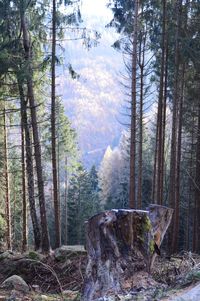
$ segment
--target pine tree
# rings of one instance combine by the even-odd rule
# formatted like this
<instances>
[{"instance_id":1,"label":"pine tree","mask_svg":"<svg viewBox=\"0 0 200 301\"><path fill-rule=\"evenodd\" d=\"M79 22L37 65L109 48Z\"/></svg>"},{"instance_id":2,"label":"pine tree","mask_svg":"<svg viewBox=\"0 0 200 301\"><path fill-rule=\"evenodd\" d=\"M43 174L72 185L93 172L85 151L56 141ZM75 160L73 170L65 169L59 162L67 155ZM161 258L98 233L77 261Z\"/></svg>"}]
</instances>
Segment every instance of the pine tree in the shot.
<instances>
[{"instance_id":1,"label":"pine tree","mask_svg":"<svg viewBox=\"0 0 200 301\"><path fill-rule=\"evenodd\" d=\"M22 159L21 157L22 173L22 199L23 197L22 204L22 214L23 218L22 229L23 236L22 237L22 252L25 252L27 249L27 209L26 190L26 174L25 169L26 171L25 162L25 146L24 135L24 131L23 124L21 124L21 151Z\"/></svg>"},{"instance_id":2,"label":"pine tree","mask_svg":"<svg viewBox=\"0 0 200 301\"><path fill-rule=\"evenodd\" d=\"M52 150L52 163L53 185L53 191L55 222L55 234L56 240L55 247L60 247L61 243L61 235L60 214L60 204L58 194L58 175L57 166L56 145L56 82L55 84L56 76L55 70L56 62L56 1L54 0L52 2L53 7L52 10L52 51L51 70L52 74L51 93L51 118Z\"/></svg>"},{"instance_id":3,"label":"pine tree","mask_svg":"<svg viewBox=\"0 0 200 301\"><path fill-rule=\"evenodd\" d=\"M35 156L37 176L37 180L39 197L40 212L41 220L41 228L42 232L41 237L41 244L43 252L49 252L50 248L49 236L47 223L46 212L45 198L44 191L44 183L42 163L41 156L41 148L38 128L37 123L37 117L36 106L37 106L34 93L33 82L33 71L31 63L32 59L31 53L32 53L30 36L28 32L26 16L26 10L24 1L20 1L21 6L19 7L20 11L20 17L22 32L23 43L24 53L24 58L27 64L27 90L30 107L31 115L31 119L33 132L33 136Z\"/></svg>"},{"instance_id":4,"label":"pine tree","mask_svg":"<svg viewBox=\"0 0 200 301\"><path fill-rule=\"evenodd\" d=\"M173 105L172 128L171 148L170 175L170 186L169 203L171 207L175 209L174 220L175 225L172 233L172 246L171 244L172 251L176 251L177 247L177 234L179 231L179 198L178 189L179 183L178 179L179 175L179 172L177 164L180 158L177 158L178 147L177 140L180 144L179 136L182 132L178 132L178 106L180 98L180 68L179 41L180 33L181 19L182 0L175 1L176 20L176 24L175 47L175 70L174 74Z\"/></svg>"},{"instance_id":5,"label":"pine tree","mask_svg":"<svg viewBox=\"0 0 200 301\"><path fill-rule=\"evenodd\" d=\"M12 229L11 220L11 213L10 194L9 173L8 157L8 153L7 134L7 129L6 112L6 108L4 108L4 151L4 169L5 187L5 207L6 225L6 235L7 249L12 250L12 236L11 227Z\"/></svg>"},{"instance_id":6,"label":"pine tree","mask_svg":"<svg viewBox=\"0 0 200 301\"><path fill-rule=\"evenodd\" d=\"M138 29L138 20L139 4L139 0L135 0L134 12L134 16L133 35L133 39L132 60L132 77L131 98L131 123L130 130L131 128L130 149L130 192L129 199L130 197L129 204L130 208L136 208L137 204L136 199L136 186L135 182L136 172L136 113L137 91L136 85L137 71L137 51Z\"/></svg>"},{"instance_id":7,"label":"pine tree","mask_svg":"<svg viewBox=\"0 0 200 301\"><path fill-rule=\"evenodd\" d=\"M41 241L41 236L38 218L37 216L35 200L34 183L33 157L32 149L31 136L30 129L28 124L27 107L27 101L25 100L24 89L22 84L20 80L19 74L17 72L18 82L18 86L20 98L21 106L21 119L22 127L24 130L25 137L26 159L26 172L27 176L28 192L28 196L30 209L30 213L33 227L34 239L35 248L37 251L40 247Z\"/></svg>"},{"instance_id":8,"label":"pine tree","mask_svg":"<svg viewBox=\"0 0 200 301\"><path fill-rule=\"evenodd\" d=\"M72 177L69 184L68 195L68 217L69 222L68 231L68 240L69 244L82 244L85 242L84 231L84 222L90 217L99 211L100 208L99 203L98 190L97 173L94 167L92 167L89 173L84 170L82 166L80 166L77 171L76 176Z\"/></svg>"}]
</instances>

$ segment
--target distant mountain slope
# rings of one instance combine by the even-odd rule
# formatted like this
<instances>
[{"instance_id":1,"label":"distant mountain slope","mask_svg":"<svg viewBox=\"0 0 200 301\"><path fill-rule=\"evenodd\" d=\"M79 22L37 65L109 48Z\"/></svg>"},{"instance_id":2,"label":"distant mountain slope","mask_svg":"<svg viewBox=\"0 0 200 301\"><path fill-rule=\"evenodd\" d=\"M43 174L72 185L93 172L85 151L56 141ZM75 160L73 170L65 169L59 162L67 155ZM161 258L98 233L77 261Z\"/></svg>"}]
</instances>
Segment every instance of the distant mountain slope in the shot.
<instances>
[{"instance_id":1,"label":"distant mountain slope","mask_svg":"<svg viewBox=\"0 0 200 301\"><path fill-rule=\"evenodd\" d=\"M61 85L66 113L70 118L74 127L77 131L80 148L83 155L84 163L88 166L99 163L105 150L108 145L115 146L118 142L122 128L122 126L119 121L122 101L124 100L118 84L112 73L108 68L105 60L100 59L98 60L90 60L88 66L82 67L80 71L81 77L79 80L73 80L69 78L63 78Z\"/></svg>"},{"instance_id":2,"label":"distant mountain slope","mask_svg":"<svg viewBox=\"0 0 200 301\"><path fill-rule=\"evenodd\" d=\"M88 168L93 164L98 165L102 158L105 150L108 145L117 146L123 126L120 124L123 101L124 97L122 92L122 88L119 83L120 78L117 75L123 67L123 62L121 54L116 52L111 46L117 38L116 34L113 30L104 28L111 17L109 10L105 8L105 13L101 4L101 12L100 16L96 15L98 11L92 14L91 8L89 12L91 14L86 16L86 26L96 29L101 33L102 37L98 46L93 48L89 51L83 48L81 41L68 41L64 44L65 52L65 64L71 63L75 71L80 75L79 79L74 80L70 78L67 68L62 71L58 80L60 91L63 97L66 113L69 117L78 134L78 139L84 163ZM90 0L84 0L87 2Z\"/></svg>"}]
</instances>

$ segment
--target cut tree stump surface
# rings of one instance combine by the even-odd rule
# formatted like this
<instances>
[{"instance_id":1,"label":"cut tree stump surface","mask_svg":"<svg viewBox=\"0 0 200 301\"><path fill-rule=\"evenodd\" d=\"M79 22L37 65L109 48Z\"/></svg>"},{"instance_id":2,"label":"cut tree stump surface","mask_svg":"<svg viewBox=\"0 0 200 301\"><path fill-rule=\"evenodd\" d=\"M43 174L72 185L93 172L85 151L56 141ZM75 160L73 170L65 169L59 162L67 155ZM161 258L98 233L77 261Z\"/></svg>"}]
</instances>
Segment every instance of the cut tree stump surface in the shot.
<instances>
[{"instance_id":1,"label":"cut tree stump surface","mask_svg":"<svg viewBox=\"0 0 200 301\"><path fill-rule=\"evenodd\" d=\"M156 253L160 253L159 249L172 217L173 210L166 207L155 205L151 205L146 211L140 210L127 210L123 209L106 211L96 215L89 219L86 225L86 247L88 254L88 265L87 263L84 291L82 301L92 301L113 292L117 293L131 288L132 278L135 273L139 270L145 270L149 273L155 261Z\"/></svg>"}]
</instances>

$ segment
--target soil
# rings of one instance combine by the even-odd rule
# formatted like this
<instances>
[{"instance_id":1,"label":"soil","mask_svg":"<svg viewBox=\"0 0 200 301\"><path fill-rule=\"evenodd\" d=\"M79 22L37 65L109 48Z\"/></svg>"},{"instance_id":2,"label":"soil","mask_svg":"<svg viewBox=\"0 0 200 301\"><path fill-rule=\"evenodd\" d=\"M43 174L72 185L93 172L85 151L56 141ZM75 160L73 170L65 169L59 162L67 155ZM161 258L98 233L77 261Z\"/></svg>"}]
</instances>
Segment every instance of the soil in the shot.
<instances>
[{"instance_id":1,"label":"soil","mask_svg":"<svg viewBox=\"0 0 200 301\"><path fill-rule=\"evenodd\" d=\"M33 300L38 301L47 300L79 300L83 288L84 276L87 260L86 255L76 253L72 253L63 261L57 261L53 253L52 255L40 257L40 259L33 259L28 255L15 254L6 258L0 259L0 283L12 275L18 275L22 277L30 287L30 294L22 297L11 298L12 294L16 295L16 292L7 292L0 289L0 300ZM128 292L135 296L145 296L148 301L159 300L166 301L170 300L170 296L175 296L187 291L193 287L200 279L200 256L188 253L183 253L169 258L163 257L156 258L155 267L151 277L142 271L138 271L131 279L131 286L127 283ZM65 293L62 299L60 294L61 290ZM136 300L135 297L130 300Z\"/></svg>"},{"instance_id":2,"label":"soil","mask_svg":"<svg viewBox=\"0 0 200 301\"><path fill-rule=\"evenodd\" d=\"M66 290L81 291L83 285L83 281L84 273L87 261L86 256L82 255L77 256L76 253L73 257L72 253L71 256L64 261L61 262L57 261L53 255L47 256L40 260L36 259L32 259L16 255L11 258L5 258L0 261L0 282L1 284L4 280L13 275L18 275L22 277L30 287L39 287L42 293L51 293L53 294L58 293L62 290Z\"/></svg>"}]
</instances>

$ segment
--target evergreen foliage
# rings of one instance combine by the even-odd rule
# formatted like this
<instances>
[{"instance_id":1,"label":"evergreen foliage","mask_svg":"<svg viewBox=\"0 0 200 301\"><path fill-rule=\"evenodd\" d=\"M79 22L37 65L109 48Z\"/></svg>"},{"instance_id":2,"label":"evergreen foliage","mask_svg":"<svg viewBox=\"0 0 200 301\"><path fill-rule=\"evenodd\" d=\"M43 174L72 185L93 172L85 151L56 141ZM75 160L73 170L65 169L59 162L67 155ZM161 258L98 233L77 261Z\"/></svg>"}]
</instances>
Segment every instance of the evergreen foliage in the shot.
<instances>
[{"instance_id":1,"label":"evergreen foliage","mask_svg":"<svg viewBox=\"0 0 200 301\"><path fill-rule=\"evenodd\" d=\"M69 239L68 243L71 245L76 244L80 245L85 243L84 228L84 222L93 215L97 213L101 210L99 195L99 191L98 182L97 172L94 165L88 173L81 165L80 165L73 177L71 179L69 184L68 199L69 229Z\"/></svg>"},{"instance_id":2,"label":"evergreen foliage","mask_svg":"<svg viewBox=\"0 0 200 301\"><path fill-rule=\"evenodd\" d=\"M50 106L51 93L49 73L62 65L62 47L57 47L59 41L65 38L66 30L70 38L78 32L87 48L97 44L100 35L95 29L89 31L85 28L79 28L81 21L80 2L75 0L57 0L53 18L51 1L0 0L0 240L7 243L7 248L21 249L23 240L23 251L27 249L26 239L28 227L29 242L38 249L42 246L43 251L49 251L48 233L46 217L46 208L52 248L56 245L56 225L62 229L61 237L63 243L76 244L84 244L84 222L93 215L103 209L120 208L128 208L133 183L134 207L145 208L152 202L173 207L175 212L168 243L170 252L186 249L200 252L199 230L200 226L200 92L200 3L195 0L158 1L152 0L133 1L129 0L108 0L108 5L113 13L113 17L107 27L114 27L120 36L113 46L118 50L123 52L126 70L125 81L127 103L131 110L132 127L123 133L118 146L112 149L108 146L98 171L94 165L88 172L80 162L76 133L66 115L62 99L55 94ZM80 76L68 61L67 67L72 80L79 80ZM53 200L54 186L57 186L57 221L53 220L56 204ZM49 19L54 20L54 46L52 42L52 29L49 25ZM54 92L56 92L56 72L52 73ZM56 168L51 168L53 149ZM22 146L24 136L24 163ZM130 151L134 145L134 152ZM52 134L54 125L54 138Z\"/></svg>"}]
</instances>

